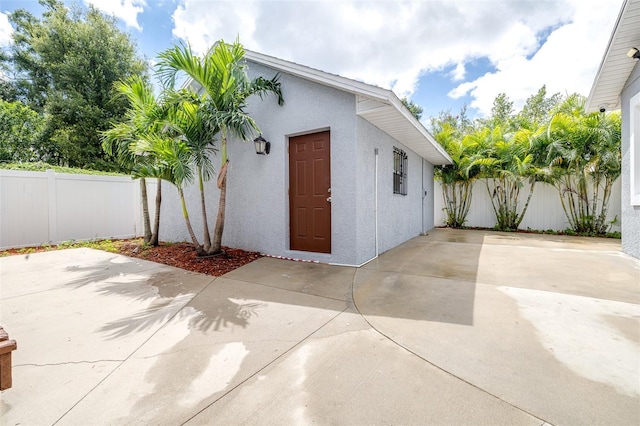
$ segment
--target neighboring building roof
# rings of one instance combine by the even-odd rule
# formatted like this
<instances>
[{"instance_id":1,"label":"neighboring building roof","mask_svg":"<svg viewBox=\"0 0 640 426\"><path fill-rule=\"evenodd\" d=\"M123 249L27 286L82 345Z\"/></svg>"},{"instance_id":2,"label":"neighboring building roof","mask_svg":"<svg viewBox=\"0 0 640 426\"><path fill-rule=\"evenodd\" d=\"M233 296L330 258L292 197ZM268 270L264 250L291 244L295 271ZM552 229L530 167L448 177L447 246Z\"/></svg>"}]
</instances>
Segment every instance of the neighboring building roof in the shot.
<instances>
[{"instance_id":1,"label":"neighboring building roof","mask_svg":"<svg viewBox=\"0 0 640 426\"><path fill-rule=\"evenodd\" d=\"M625 0L623 4L607 48L594 82L586 106L588 112L598 111L602 106L609 110L620 109L620 95L637 61L629 58L626 53L634 47L640 50L640 0Z\"/></svg>"},{"instance_id":2,"label":"neighboring building roof","mask_svg":"<svg viewBox=\"0 0 640 426\"><path fill-rule=\"evenodd\" d=\"M245 58L250 61L264 65L301 78L354 94L357 98L356 113L409 148L416 153L435 165L452 164L451 158L442 147L416 118L409 111L392 91L294 63L270 56L251 51L246 51Z\"/></svg>"}]
</instances>

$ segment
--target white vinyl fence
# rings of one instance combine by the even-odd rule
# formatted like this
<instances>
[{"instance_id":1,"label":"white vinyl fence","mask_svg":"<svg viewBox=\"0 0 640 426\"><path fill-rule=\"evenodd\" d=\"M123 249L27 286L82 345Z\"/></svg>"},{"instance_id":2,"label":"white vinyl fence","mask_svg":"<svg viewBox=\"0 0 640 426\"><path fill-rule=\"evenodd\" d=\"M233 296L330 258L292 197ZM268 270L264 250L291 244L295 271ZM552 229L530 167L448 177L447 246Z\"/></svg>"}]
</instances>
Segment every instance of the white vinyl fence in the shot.
<instances>
[{"instance_id":1,"label":"white vinyl fence","mask_svg":"<svg viewBox=\"0 0 640 426\"><path fill-rule=\"evenodd\" d=\"M115 238L128 238L142 235L143 230L139 182L128 177L66 174L51 172L33 172L0 170L0 249L14 248L59 243L64 241ZM569 227L560 202L558 192L553 186L538 183L526 214L521 224L520 229L545 230L564 230ZM472 204L465 226L492 228L495 224L495 219L484 181L477 181L474 186ZM446 217L440 183L436 181L434 187L434 226L444 225ZM609 220L619 217L621 208L620 179L614 184L608 215ZM148 179L148 190L150 201L150 213L153 218L153 200L155 196L155 182ZM522 204L527 200L528 186L521 190ZM612 231L620 231L620 223L612 227Z\"/></svg>"},{"instance_id":2,"label":"white vinyl fence","mask_svg":"<svg viewBox=\"0 0 640 426\"><path fill-rule=\"evenodd\" d=\"M536 183L533 195L526 213L520 226L521 229L562 231L570 227L563 210L558 192L554 186L542 183ZM470 211L465 226L491 228L495 226L496 220L484 180L478 180L474 184ZM443 209L444 204L440 182L436 181L434 187L434 226L443 226L446 220L446 214ZM613 185L611 198L609 202L608 221L612 220L616 217L620 220L621 206L621 183L619 178ZM528 184L521 189L520 196L521 203L520 210L524 204L529 193ZM619 221L611 229L611 231L620 231L620 225Z\"/></svg>"},{"instance_id":3,"label":"white vinyl fence","mask_svg":"<svg viewBox=\"0 0 640 426\"><path fill-rule=\"evenodd\" d=\"M51 170L44 172L33 172L6 170L0 170L0 249L59 243L64 241L115 238L127 238L142 235L142 226L139 182L128 177L66 174L56 173Z\"/></svg>"}]
</instances>

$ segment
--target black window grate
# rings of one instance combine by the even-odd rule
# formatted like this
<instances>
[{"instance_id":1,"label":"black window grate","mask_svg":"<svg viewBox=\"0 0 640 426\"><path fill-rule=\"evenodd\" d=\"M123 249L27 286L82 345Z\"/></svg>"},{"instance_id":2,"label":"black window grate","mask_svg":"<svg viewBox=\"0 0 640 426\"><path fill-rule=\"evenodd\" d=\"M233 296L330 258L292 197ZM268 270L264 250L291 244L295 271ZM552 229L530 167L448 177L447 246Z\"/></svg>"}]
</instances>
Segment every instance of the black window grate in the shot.
<instances>
[{"instance_id":1,"label":"black window grate","mask_svg":"<svg viewBox=\"0 0 640 426\"><path fill-rule=\"evenodd\" d=\"M393 152L394 156L393 183L393 190L394 194L407 195L407 172L408 158L406 153L398 148L394 148Z\"/></svg>"}]
</instances>

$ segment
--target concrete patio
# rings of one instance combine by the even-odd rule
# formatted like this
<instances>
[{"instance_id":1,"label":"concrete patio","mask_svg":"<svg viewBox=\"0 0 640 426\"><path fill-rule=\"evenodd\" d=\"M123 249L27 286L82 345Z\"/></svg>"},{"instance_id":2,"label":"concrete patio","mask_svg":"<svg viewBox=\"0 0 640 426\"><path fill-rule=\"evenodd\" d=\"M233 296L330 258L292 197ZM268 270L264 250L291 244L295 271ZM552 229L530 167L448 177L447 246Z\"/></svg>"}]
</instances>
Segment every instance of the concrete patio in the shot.
<instances>
[{"instance_id":1,"label":"concrete patio","mask_svg":"<svg viewBox=\"0 0 640 426\"><path fill-rule=\"evenodd\" d=\"M506 425L640 424L640 261L621 253L617 240L438 229L391 250L360 269L263 258L217 279L166 266L89 249L78 249L0 258L0 323L19 344L13 359L13 388L3 391L0 410L3 425L202 424L477 424Z\"/></svg>"}]
</instances>

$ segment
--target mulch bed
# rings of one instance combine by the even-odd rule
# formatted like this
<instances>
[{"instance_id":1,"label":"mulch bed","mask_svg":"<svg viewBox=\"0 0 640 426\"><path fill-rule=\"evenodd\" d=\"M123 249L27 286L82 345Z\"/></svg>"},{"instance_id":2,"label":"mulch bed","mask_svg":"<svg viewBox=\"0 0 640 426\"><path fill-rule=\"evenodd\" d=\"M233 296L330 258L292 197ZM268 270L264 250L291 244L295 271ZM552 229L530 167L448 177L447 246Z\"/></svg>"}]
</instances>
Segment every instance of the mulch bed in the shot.
<instances>
[{"instance_id":1,"label":"mulch bed","mask_svg":"<svg viewBox=\"0 0 640 426\"><path fill-rule=\"evenodd\" d=\"M156 247L142 245L142 238L126 240L114 240L108 251L114 250L119 254L164 264L199 273L215 276L220 276L262 257L259 252L252 252L234 248L223 247L223 254L207 257L197 257L194 247L191 243L162 243ZM11 249L0 252L0 256L27 254L73 247L67 246L61 247L51 246Z\"/></svg>"},{"instance_id":2,"label":"mulch bed","mask_svg":"<svg viewBox=\"0 0 640 426\"><path fill-rule=\"evenodd\" d=\"M172 244L162 244L157 247L148 247L142 248L138 245L131 246L123 245L120 251L120 254L143 259L176 267L191 271L214 276L220 276L262 257L259 252L251 252L233 248L223 247L223 253L215 256L203 257L198 257L192 244L186 243L176 243Z\"/></svg>"}]
</instances>

